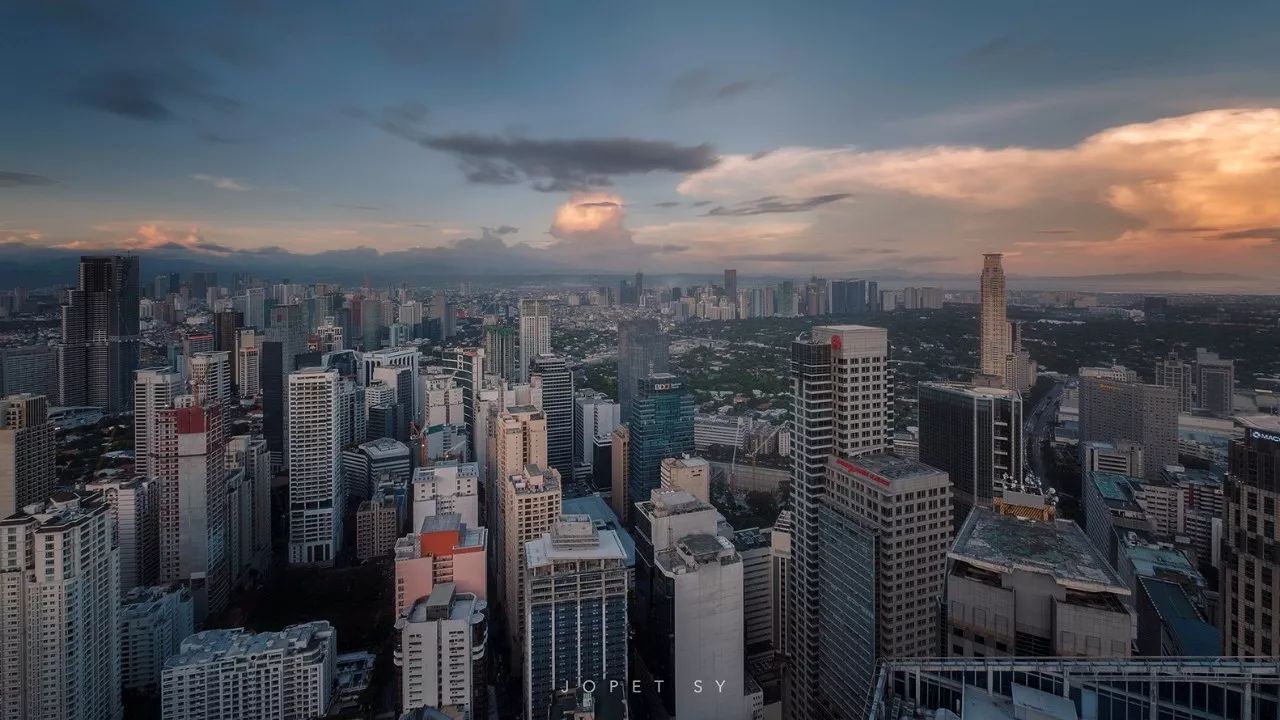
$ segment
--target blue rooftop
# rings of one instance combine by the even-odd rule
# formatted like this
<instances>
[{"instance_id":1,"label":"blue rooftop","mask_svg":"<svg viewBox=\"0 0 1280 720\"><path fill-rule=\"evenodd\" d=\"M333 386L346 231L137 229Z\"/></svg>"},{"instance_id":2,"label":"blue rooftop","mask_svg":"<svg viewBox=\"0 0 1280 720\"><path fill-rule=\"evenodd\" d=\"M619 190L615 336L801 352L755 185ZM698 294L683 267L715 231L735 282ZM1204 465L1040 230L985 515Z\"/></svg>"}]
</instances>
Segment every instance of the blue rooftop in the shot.
<instances>
[{"instance_id":1,"label":"blue rooftop","mask_svg":"<svg viewBox=\"0 0 1280 720\"><path fill-rule=\"evenodd\" d=\"M593 494L587 496L562 500L561 515L587 515L593 522L597 529L611 530L616 532L620 542L626 555L626 568L635 569L635 541L622 525L613 510L599 494Z\"/></svg>"}]
</instances>

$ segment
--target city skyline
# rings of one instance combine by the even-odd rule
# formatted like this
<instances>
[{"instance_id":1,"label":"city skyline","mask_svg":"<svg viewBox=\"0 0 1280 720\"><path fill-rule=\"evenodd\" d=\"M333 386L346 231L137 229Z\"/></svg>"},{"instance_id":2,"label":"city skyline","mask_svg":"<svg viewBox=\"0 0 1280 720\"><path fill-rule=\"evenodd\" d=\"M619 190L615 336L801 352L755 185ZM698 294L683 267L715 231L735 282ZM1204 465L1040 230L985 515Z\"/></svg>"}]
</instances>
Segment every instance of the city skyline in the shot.
<instances>
[{"instance_id":1,"label":"city skyline","mask_svg":"<svg viewBox=\"0 0 1280 720\"><path fill-rule=\"evenodd\" d=\"M978 252L1004 252L1011 274L1064 276L1169 270L1253 275L1280 268L1276 246L1280 207L1267 193L1280 179L1280 106L1263 32L1280 10L1257 2L1203 14L1191 5L1162 7L1157 21L1137 7L1110 12L1104 28L1086 8L937 7L926 14L868 4L842 4L796 12L767 4L692 12L675 5L545 12L508 0L441 10L404 5L373 12L246 3L227 10L198 5L121 9L88 0L72 7L30 6L6 11L5 77L24 100L24 111L0 120L7 136L24 138L0 162L0 258L30 263L50 253L120 251L205 264L423 264L454 272L493 272L504 266L539 272L718 272L727 260L743 274L802 275L821 269L968 273Z\"/></svg>"}]
</instances>

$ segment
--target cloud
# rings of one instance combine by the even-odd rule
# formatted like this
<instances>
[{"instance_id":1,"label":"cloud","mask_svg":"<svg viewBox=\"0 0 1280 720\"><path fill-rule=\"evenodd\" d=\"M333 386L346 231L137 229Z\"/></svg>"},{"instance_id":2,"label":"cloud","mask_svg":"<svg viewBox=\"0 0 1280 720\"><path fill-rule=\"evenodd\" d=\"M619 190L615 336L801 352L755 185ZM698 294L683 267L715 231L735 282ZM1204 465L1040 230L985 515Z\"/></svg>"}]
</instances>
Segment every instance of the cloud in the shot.
<instances>
[{"instance_id":1,"label":"cloud","mask_svg":"<svg viewBox=\"0 0 1280 720\"><path fill-rule=\"evenodd\" d=\"M56 184L53 179L41 175L22 172L8 171L0 171L0 188L46 186Z\"/></svg>"},{"instance_id":2,"label":"cloud","mask_svg":"<svg viewBox=\"0 0 1280 720\"><path fill-rule=\"evenodd\" d=\"M668 89L668 105L673 108L682 108L698 104L722 101L740 96L750 91L757 85L756 81L742 78L730 79L720 77L705 68L685 71L673 80Z\"/></svg>"},{"instance_id":3,"label":"cloud","mask_svg":"<svg viewBox=\"0 0 1280 720\"><path fill-rule=\"evenodd\" d=\"M216 176L202 173L189 175L192 179L209 184L218 189L239 192L246 192L252 190L252 187L233 178Z\"/></svg>"},{"instance_id":4,"label":"cloud","mask_svg":"<svg viewBox=\"0 0 1280 720\"><path fill-rule=\"evenodd\" d=\"M1044 44L1025 41L1009 34L993 38L976 46L962 54L961 58L966 62L977 64L1002 64L1016 61L1021 62L1031 59L1042 53L1044 49Z\"/></svg>"},{"instance_id":5,"label":"cloud","mask_svg":"<svg viewBox=\"0 0 1280 720\"><path fill-rule=\"evenodd\" d=\"M518 233L519 229L516 227L508 225L501 225L492 230L493 233L500 236Z\"/></svg>"},{"instance_id":6,"label":"cloud","mask_svg":"<svg viewBox=\"0 0 1280 720\"><path fill-rule=\"evenodd\" d=\"M175 116L174 105L180 103L195 104L224 113L234 112L241 106L237 101L213 91L210 82L203 73L176 64L164 70L105 69L84 77L72 97L78 102L92 108L127 118L154 122L167 121Z\"/></svg>"},{"instance_id":7,"label":"cloud","mask_svg":"<svg viewBox=\"0 0 1280 720\"><path fill-rule=\"evenodd\" d=\"M734 256L735 260L745 261L797 263L817 263L843 260L844 258L826 253L798 252L787 252L752 254L743 254Z\"/></svg>"},{"instance_id":8,"label":"cloud","mask_svg":"<svg viewBox=\"0 0 1280 720\"><path fill-rule=\"evenodd\" d=\"M157 223L145 223L123 237L106 229L93 238L67 240L50 246L58 249L82 251L114 250L127 251L141 251L181 249L203 253L218 253L220 246L205 241L198 228L177 228L164 226Z\"/></svg>"},{"instance_id":9,"label":"cloud","mask_svg":"<svg viewBox=\"0 0 1280 720\"><path fill-rule=\"evenodd\" d=\"M1041 229L1035 230L1036 234L1047 235L1059 235L1072 234L1077 231L1073 228L1047 228L1045 229Z\"/></svg>"},{"instance_id":10,"label":"cloud","mask_svg":"<svg viewBox=\"0 0 1280 720\"><path fill-rule=\"evenodd\" d=\"M655 203L654 207L665 208L672 208L680 206L682 204L678 201L665 201L661 202Z\"/></svg>"},{"instance_id":11,"label":"cloud","mask_svg":"<svg viewBox=\"0 0 1280 720\"><path fill-rule=\"evenodd\" d=\"M797 199L786 199L775 196L768 196L742 202L731 207L715 206L704 214L708 216L746 216L766 214L804 212L828 204L852 197L851 193L835 193Z\"/></svg>"},{"instance_id":12,"label":"cloud","mask_svg":"<svg viewBox=\"0 0 1280 720\"><path fill-rule=\"evenodd\" d=\"M1225 240L1254 239L1265 239L1275 243L1280 243L1280 227L1258 227L1222 233L1218 237Z\"/></svg>"}]
</instances>

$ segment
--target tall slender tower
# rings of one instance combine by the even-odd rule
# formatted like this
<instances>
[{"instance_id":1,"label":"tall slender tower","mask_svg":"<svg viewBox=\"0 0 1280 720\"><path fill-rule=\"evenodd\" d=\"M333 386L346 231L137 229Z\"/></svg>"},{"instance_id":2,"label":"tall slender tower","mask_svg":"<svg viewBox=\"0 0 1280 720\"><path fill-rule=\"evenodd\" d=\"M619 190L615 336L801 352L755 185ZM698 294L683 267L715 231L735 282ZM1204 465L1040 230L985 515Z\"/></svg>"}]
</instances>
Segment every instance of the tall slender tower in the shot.
<instances>
[{"instance_id":1,"label":"tall slender tower","mask_svg":"<svg viewBox=\"0 0 1280 720\"><path fill-rule=\"evenodd\" d=\"M629 422L640 379L652 373L665 373L670 371L669 340L656 319L637 319L618 323L618 344L617 383L622 422Z\"/></svg>"},{"instance_id":2,"label":"tall slender tower","mask_svg":"<svg viewBox=\"0 0 1280 720\"><path fill-rule=\"evenodd\" d=\"M0 518L8 517L27 505L47 499L54 488L56 444L54 426L47 418L47 399L42 395L16 394L0 400Z\"/></svg>"},{"instance_id":3,"label":"tall slender tower","mask_svg":"<svg viewBox=\"0 0 1280 720\"><path fill-rule=\"evenodd\" d=\"M341 379L336 370L313 367L299 370L287 375L286 453L289 469L289 561L295 564L332 565L342 543L343 478L340 470L341 452L340 410L342 405Z\"/></svg>"},{"instance_id":4,"label":"tall slender tower","mask_svg":"<svg viewBox=\"0 0 1280 720\"><path fill-rule=\"evenodd\" d=\"M58 347L60 399L62 405L95 405L112 412L128 410L129 390L139 359L139 259L135 256L85 256L80 259L79 288L68 291L66 302L62 307L62 345Z\"/></svg>"},{"instance_id":5,"label":"tall slender tower","mask_svg":"<svg viewBox=\"0 0 1280 720\"><path fill-rule=\"evenodd\" d=\"M566 481L573 478L573 445L574 389L573 376L563 358L551 355L540 355L533 359L533 371L541 378L543 390L543 407L547 424L547 465L557 470Z\"/></svg>"},{"instance_id":6,"label":"tall slender tower","mask_svg":"<svg viewBox=\"0 0 1280 720\"><path fill-rule=\"evenodd\" d=\"M986 253L984 257L983 269L980 280L980 369L982 374L1004 378L1005 360L1011 350L1007 317L1007 304L1005 276L1002 266L1002 253Z\"/></svg>"},{"instance_id":7,"label":"tall slender tower","mask_svg":"<svg viewBox=\"0 0 1280 720\"><path fill-rule=\"evenodd\" d=\"M550 312L550 303L544 300L526 299L520 301L519 309L520 313L519 348L520 367L519 376L521 382L527 383L529 380L531 360L539 355L551 353Z\"/></svg>"}]
</instances>

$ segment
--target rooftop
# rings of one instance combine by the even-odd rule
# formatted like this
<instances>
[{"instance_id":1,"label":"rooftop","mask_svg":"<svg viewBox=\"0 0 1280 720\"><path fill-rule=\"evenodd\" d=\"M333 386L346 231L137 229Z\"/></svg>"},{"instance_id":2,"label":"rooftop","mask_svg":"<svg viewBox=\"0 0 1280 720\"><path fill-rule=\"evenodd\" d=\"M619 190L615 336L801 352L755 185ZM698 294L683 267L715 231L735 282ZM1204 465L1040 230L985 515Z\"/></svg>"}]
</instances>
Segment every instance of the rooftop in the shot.
<instances>
[{"instance_id":1,"label":"rooftop","mask_svg":"<svg viewBox=\"0 0 1280 720\"><path fill-rule=\"evenodd\" d=\"M1182 588L1174 583L1150 577L1140 577L1138 581L1152 603L1158 616L1176 641L1182 654L1194 657L1219 655L1221 646L1221 636L1218 630L1202 618Z\"/></svg>"},{"instance_id":2,"label":"rooftop","mask_svg":"<svg viewBox=\"0 0 1280 720\"><path fill-rule=\"evenodd\" d=\"M884 454L864 455L850 460L833 456L831 461L834 467L841 471L868 478L884 486L891 486L899 482L917 478L930 478L941 475L945 479L945 472L921 462L892 454Z\"/></svg>"},{"instance_id":3,"label":"rooftop","mask_svg":"<svg viewBox=\"0 0 1280 720\"><path fill-rule=\"evenodd\" d=\"M1020 396L1016 390L994 387L975 385L957 382L932 381L920 383L920 387L930 387L968 396L973 397L1014 398Z\"/></svg>"},{"instance_id":4,"label":"rooftop","mask_svg":"<svg viewBox=\"0 0 1280 720\"><path fill-rule=\"evenodd\" d=\"M766 529L762 531L758 528L746 528L734 532L733 542L736 548L740 552L762 548L767 548L771 547L770 531Z\"/></svg>"},{"instance_id":5,"label":"rooftop","mask_svg":"<svg viewBox=\"0 0 1280 720\"><path fill-rule=\"evenodd\" d=\"M171 668L206 664L226 657L241 658L272 652L291 654L325 647L335 631L327 621L314 621L307 623L290 626L279 632L251 633L242 628L207 630L193 634L182 641L179 654L169 658L165 663L165 668Z\"/></svg>"},{"instance_id":6,"label":"rooftop","mask_svg":"<svg viewBox=\"0 0 1280 720\"><path fill-rule=\"evenodd\" d=\"M590 542L572 543L557 542L553 536L554 532L566 530L560 526L567 524L563 520L554 525L552 531L526 543L526 560L528 568L537 567L557 561L588 560L621 560L626 565L627 556L616 532L608 530L597 532ZM576 531L570 527L569 532Z\"/></svg>"},{"instance_id":7,"label":"rooftop","mask_svg":"<svg viewBox=\"0 0 1280 720\"><path fill-rule=\"evenodd\" d=\"M368 441L357 446L367 454L376 459L393 456L398 456L402 455L408 457L410 453L409 448L404 444L392 438L383 437Z\"/></svg>"},{"instance_id":8,"label":"rooftop","mask_svg":"<svg viewBox=\"0 0 1280 720\"><path fill-rule=\"evenodd\" d=\"M1092 483L1105 504L1113 510L1140 513L1144 511L1136 498L1138 490L1141 486L1142 480L1115 473L1103 472L1087 472L1087 481Z\"/></svg>"},{"instance_id":9,"label":"rooftop","mask_svg":"<svg viewBox=\"0 0 1280 720\"><path fill-rule=\"evenodd\" d=\"M1071 520L1044 522L997 514L985 508L975 508L961 528L948 557L994 572L1006 573L1018 570L1052 576L1057 583L1068 588L1089 592L1107 592L1122 595L1131 594L1117 574L1099 554L1082 530Z\"/></svg>"},{"instance_id":10,"label":"rooftop","mask_svg":"<svg viewBox=\"0 0 1280 720\"><path fill-rule=\"evenodd\" d=\"M626 555L626 567L634 567L636 546L634 539L622 526L615 513L605 500L598 493L576 498L564 499L562 503L562 512L567 515L584 515L590 518L597 529L603 531L607 530L615 533Z\"/></svg>"}]
</instances>

